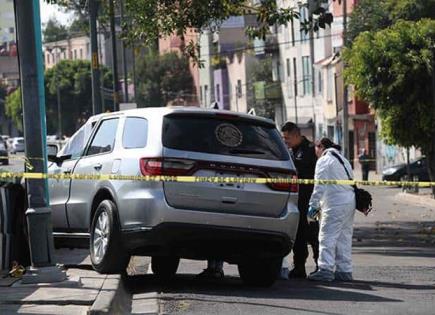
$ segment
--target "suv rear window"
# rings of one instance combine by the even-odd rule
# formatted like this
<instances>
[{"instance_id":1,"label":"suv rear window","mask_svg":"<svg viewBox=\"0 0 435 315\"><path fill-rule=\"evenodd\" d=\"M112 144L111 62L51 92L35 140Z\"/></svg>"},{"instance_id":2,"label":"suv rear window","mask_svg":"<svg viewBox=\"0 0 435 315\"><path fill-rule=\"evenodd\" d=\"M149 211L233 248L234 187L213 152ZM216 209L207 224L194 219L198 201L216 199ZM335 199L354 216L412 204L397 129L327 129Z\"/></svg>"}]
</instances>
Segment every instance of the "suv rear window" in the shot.
<instances>
[{"instance_id":1,"label":"suv rear window","mask_svg":"<svg viewBox=\"0 0 435 315\"><path fill-rule=\"evenodd\" d=\"M247 119L226 119L202 115L173 115L165 116L163 123L163 145L168 148L180 150L224 155L228 155L261 159L274 160L289 160L289 154L283 143L280 134L274 126Z\"/></svg>"}]
</instances>

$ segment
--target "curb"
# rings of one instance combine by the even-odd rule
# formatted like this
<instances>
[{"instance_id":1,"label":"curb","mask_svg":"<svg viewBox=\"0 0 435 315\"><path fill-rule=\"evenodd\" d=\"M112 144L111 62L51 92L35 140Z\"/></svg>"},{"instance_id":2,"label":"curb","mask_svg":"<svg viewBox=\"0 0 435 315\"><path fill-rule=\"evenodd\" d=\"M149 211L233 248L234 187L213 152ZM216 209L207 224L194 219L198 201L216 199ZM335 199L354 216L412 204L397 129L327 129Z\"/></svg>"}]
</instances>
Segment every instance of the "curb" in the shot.
<instances>
[{"instance_id":1,"label":"curb","mask_svg":"<svg viewBox=\"0 0 435 315\"><path fill-rule=\"evenodd\" d=\"M126 291L124 283L121 275L117 274L118 275L107 275L103 283L102 287L95 300L93 304L87 313L88 315L125 314L130 313L131 294Z\"/></svg>"}]
</instances>

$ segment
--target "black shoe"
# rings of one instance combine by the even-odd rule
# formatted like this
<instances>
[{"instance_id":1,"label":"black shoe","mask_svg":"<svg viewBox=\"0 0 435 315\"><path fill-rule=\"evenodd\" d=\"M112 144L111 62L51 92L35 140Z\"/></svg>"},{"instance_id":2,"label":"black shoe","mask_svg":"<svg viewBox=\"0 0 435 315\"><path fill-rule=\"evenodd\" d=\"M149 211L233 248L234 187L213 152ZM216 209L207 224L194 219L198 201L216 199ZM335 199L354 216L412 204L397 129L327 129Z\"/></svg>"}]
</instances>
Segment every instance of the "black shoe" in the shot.
<instances>
[{"instance_id":1,"label":"black shoe","mask_svg":"<svg viewBox=\"0 0 435 315\"><path fill-rule=\"evenodd\" d=\"M197 275L197 278L204 279L219 279L224 278L224 273L222 269L218 269L206 268L208 269L204 269L201 273Z\"/></svg>"},{"instance_id":2,"label":"black shoe","mask_svg":"<svg viewBox=\"0 0 435 315\"><path fill-rule=\"evenodd\" d=\"M305 279L307 276L305 269L306 268L300 268L294 267L289 273L288 278L291 279Z\"/></svg>"}]
</instances>

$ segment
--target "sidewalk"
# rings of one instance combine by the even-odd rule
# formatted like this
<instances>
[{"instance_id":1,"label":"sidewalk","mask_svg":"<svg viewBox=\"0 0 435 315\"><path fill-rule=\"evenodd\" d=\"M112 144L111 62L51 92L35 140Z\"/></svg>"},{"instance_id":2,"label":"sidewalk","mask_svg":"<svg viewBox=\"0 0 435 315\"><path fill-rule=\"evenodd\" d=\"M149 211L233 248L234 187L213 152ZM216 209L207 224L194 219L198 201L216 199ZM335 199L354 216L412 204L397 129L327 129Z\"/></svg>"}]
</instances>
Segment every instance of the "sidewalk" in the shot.
<instances>
[{"instance_id":1,"label":"sidewalk","mask_svg":"<svg viewBox=\"0 0 435 315\"><path fill-rule=\"evenodd\" d=\"M120 275L101 275L94 271L91 266L88 255L88 250L77 250L62 249L56 250L55 257L55 261L64 265L67 270L68 280L59 283L28 285L21 284L21 281L13 278L0 278L0 315L21 313L32 314L95 314L124 313L122 308L124 299L128 299L125 294L122 287Z\"/></svg>"}]
</instances>

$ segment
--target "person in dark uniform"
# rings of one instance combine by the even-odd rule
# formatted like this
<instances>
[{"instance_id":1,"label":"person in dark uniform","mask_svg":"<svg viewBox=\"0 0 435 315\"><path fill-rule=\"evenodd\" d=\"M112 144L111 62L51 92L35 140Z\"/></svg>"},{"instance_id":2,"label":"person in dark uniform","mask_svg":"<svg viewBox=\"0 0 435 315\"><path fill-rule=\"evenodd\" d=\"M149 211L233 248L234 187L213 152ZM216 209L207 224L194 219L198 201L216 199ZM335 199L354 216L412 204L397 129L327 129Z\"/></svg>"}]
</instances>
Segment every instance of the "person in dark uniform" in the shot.
<instances>
[{"instance_id":1,"label":"person in dark uniform","mask_svg":"<svg viewBox=\"0 0 435 315\"><path fill-rule=\"evenodd\" d=\"M318 239L319 227L318 221L308 223L307 214L310 198L313 191L313 185L305 185L299 185L299 192L298 207L300 214L300 218L295 242L293 248L293 259L294 267L289 274L289 278L307 278L305 266L308 255L308 244L312 245L313 255L316 265L317 272L317 263L319 252L319 243ZM297 125L291 122L287 122L281 129L285 143L291 151L292 158L298 173L298 178L303 179L313 179L314 175L317 158L315 152L315 147L313 143L309 141L306 137L301 135L301 131Z\"/></svg>"},{"instance_id":2,"label":"person in dark uniform","mask_svg":"<svg viewBox=\"0 0 435 315\"><path fill-rule=\"evenodd\" d=\"M362 179L365 181L367 181L369 176L370 166L370 162L369 160L370 158L368 154L366 149L363 149L361 154L359 156L359 161L361 165L362 175Z\"/></svg>"}]
</instances>

